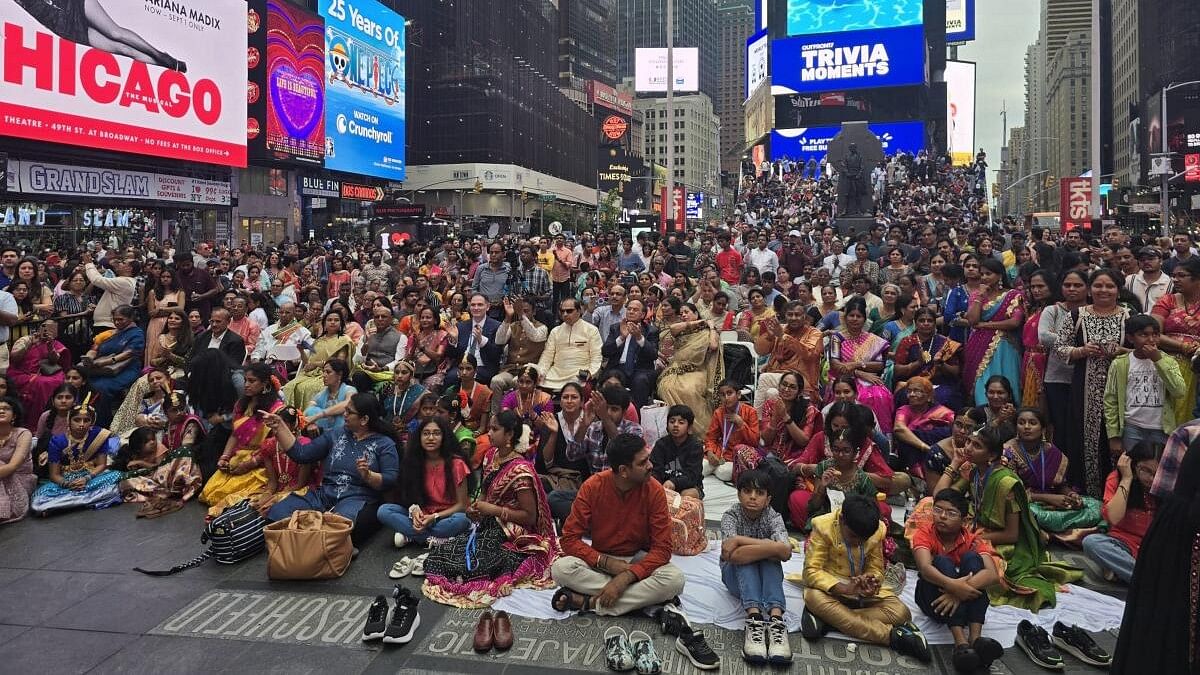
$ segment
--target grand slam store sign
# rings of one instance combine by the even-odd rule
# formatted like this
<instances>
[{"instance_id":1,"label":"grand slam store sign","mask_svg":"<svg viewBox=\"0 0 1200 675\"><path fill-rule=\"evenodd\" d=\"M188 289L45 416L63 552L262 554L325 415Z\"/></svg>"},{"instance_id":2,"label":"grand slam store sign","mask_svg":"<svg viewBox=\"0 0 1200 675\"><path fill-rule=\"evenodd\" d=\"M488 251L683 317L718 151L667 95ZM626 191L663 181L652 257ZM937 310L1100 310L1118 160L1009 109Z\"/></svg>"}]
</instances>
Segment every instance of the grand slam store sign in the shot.
<instances>
[{"instance_id":1,"label":"grand slam store sign","mask_svg":"<svg viewBox=\"0 0 1200 675\"><path fill-rule=\"evenodd\" d=\"M772 43L772 94L776 95L922 84L926 81L924 29L922 25L885 29L809 35L777 40Z\"/></svg>"}]
</instances>

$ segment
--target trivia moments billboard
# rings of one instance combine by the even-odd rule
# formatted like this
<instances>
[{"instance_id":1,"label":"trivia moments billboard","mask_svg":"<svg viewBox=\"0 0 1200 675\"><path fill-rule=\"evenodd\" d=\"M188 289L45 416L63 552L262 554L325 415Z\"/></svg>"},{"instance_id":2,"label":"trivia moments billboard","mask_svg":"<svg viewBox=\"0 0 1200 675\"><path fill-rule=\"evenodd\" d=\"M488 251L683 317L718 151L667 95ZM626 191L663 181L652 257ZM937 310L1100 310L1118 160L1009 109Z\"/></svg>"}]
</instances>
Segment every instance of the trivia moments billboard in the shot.
<instances>
[{"instance_id":1,"label":"trivia moments billboard","mask_svg":"<svg viewBox=\"0 0 1200 675\"><path fill-rule=\"evenodd\" d=\"M0 0L0 135L92 147L221 165L246 166L247 124L247 6L245 0L108 0L101 2L74 0Z\"/></svg>"}]
</instances>

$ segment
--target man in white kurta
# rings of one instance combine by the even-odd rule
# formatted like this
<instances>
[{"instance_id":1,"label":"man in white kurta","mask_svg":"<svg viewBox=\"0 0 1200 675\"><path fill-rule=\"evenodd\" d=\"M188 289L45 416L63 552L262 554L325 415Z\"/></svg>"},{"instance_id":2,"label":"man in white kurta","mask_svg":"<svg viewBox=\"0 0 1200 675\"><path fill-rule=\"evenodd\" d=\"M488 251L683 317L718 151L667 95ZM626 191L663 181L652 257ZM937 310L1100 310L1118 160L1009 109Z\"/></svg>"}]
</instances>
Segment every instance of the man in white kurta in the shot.
<instances>
[{"instance_id":1,"label":"man in white kurta","mask_svg":"<svg viewBox=\"0 0 1200 675\"><path fill-rule=\"evenodd\" d=\"M563 322L551 330L544 350L537 365L542 377L541 387L556 392L566 383L579 380L579 371L586 371L589 376L597 374L601 364L601 350L603 341L597 328L588 322L581 320L580 303L574 298L565 298L560 303L560 311Z\"/></svg>"}]
</instances>

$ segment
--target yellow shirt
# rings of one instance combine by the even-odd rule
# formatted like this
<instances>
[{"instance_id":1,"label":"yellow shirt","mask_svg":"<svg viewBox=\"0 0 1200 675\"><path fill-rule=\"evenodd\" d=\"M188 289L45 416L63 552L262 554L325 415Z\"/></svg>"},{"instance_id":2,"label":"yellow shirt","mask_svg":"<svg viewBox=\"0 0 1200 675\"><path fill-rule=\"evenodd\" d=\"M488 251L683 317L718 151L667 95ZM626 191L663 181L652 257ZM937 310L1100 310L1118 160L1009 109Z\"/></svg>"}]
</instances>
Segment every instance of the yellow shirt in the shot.
<instances>
[{"instance_id":1,"label":"yellow shirt","mask_svg":"<svg viewBox=\"0 0 1200 675\"><path fill-rule=\"evenodd\" d=\"M821 591L830 592L838 584L864 573L871 574L882 582L884 569L884 560L882 542L886 532L886 526L880 521L877 531L860 547L855 547L848 553L846 544L842 538L840 520L841 508L832 513L817 517L811 521L812 529L805 555L803 581L804 585ZM881 586L877 598L895 597L894 591L890 588ZM855 567L851 571L851 559Z\"/></svg>"},{"instance_id":2,"label":"yellow shirt","mask_svg":"<svg viewBox=\"0 0 1200 675\"><path fill-rule=\"evenodd\" d=\"M543 251L539 250L537 253L537 262L538 266L545 270L548 274L552 272L555 259L553 252L550 250Z\"/></svg>"}]
</instances>

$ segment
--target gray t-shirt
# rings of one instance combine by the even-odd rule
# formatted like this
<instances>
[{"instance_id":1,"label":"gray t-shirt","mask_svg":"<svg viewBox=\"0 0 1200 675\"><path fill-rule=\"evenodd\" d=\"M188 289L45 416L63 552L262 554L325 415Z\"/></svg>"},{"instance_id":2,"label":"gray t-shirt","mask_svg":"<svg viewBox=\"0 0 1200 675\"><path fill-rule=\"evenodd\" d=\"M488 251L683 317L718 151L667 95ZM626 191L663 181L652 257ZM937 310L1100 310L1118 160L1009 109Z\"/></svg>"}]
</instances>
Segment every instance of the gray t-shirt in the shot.
<instances>
[{"instance_id":1,"label":"gray t-shirt","mask_svg":"<svg viewBox=\"0 0 1200 675\"><path fill-rule=\"evenodd\" d=\"M751 519L746 516L740 504L736 504L723 514L721 525L722 537L726 539L736 536L742 536L785 543L789 541L787 530L782 516L768 506L756 519Z\"/></svg>"}]
</instances>

